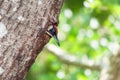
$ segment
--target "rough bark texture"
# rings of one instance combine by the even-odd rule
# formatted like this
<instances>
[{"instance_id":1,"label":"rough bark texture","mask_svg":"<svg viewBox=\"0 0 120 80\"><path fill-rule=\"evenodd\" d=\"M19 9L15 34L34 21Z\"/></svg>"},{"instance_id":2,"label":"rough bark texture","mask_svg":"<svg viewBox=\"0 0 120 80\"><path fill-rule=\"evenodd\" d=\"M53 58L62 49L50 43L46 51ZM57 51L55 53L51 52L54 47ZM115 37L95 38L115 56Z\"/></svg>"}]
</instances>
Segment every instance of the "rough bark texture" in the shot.
<instances>
[{"instance_id":1,"label":"rough bark texture","mask_svg":"<svg viewBox=\"0 0 120 80\"><path fill-rule=\"evenodd\" d=\"M44 46L49 40L49 36L46 35L45 32L49 25L50 25L53 23L58 23L58 16L60 12L61 7L63 3L63 0L0 0L0 23L4 24L5 28L6 26L7 33L6 35L0 38L0 80L23 80L30 67L33 63L37 55L42 49Z\"/></svg>"}]
</instances>

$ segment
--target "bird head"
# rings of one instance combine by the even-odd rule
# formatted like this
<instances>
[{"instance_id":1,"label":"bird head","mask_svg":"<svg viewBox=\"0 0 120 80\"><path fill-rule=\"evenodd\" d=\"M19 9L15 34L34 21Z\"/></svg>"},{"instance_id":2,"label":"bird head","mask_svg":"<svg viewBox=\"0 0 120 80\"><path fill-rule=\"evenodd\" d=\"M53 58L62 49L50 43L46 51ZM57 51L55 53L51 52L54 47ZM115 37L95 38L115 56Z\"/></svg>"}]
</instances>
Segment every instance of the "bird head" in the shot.
<instances>
[{"instance_id":1,"label":"bird head","mask_svg":"<svg viewBox=\"0 0 120 80\"><path fill-rule=\"evenodd\" d=\"M56 41L59 47L60 45L60 44L59 40L57 36L58 32L57 26L58 25L54 24L50 26L49 26L47 31L46 32L49 36L54 38Z\"/></svg>"}]
</instances>

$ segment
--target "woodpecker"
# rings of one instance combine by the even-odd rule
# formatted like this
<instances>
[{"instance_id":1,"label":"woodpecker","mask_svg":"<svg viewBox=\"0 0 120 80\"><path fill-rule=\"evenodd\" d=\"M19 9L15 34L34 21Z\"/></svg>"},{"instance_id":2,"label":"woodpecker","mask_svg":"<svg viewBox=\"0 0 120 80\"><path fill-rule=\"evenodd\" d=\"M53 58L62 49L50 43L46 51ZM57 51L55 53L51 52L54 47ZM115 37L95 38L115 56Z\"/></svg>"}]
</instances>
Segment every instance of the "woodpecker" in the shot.
<instances>
[{"instance_id":1,"label":"woodpecker","mask_svg":"<svg viewBox=\"0 0 120 80\"><path fill-rule=\"evenodd\" d=\"M57 26L58 25L54 24L50 26L49 26L48 30L46 32L49 36L54 38L56 41L59 47L60 45L60 44L59 40L57 36L58 32Z\"/></svg>"}]
</instances>

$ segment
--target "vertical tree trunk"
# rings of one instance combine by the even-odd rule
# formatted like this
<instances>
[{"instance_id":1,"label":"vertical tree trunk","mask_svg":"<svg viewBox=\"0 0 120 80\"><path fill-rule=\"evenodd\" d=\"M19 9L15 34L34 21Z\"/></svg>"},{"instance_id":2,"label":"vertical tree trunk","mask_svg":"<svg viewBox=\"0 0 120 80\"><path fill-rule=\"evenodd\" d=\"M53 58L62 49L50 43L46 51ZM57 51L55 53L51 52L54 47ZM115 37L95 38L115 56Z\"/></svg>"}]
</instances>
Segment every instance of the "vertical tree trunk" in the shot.
<instances>
[{"instance_id":1,"label":"vertical tree trunk","mask_svg":"<svg viewBox=\"0 0 120 80\"><path fill-rule=\"evenodd\" d=\"M45 32L49 25L50 25L53 23L58 22L58 17L61 7L63 3L63 0L0 0L0 80L23 80L30 67L33 63L37 55L42 49L44 46L49 40L49 36L46 35Z\"/></svg>"}]
</instances>

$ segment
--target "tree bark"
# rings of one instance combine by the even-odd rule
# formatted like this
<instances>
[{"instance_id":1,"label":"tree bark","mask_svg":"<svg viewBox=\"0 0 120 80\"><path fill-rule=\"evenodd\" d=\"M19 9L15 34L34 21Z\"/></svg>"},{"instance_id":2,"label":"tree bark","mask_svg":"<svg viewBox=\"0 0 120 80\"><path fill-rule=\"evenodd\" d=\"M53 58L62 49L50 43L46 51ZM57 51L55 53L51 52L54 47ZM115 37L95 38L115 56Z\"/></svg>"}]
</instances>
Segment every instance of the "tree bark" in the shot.
<instances>
[{"instance_id":1,"label":"tree bark","mask_svg":"<svg viewBox=\"0 0 120 80\"><path fill-rule=\"evenodd\" d=\"M49 36L45 33L49 25L51 25L54 23L58 23L58 16L60 12L61 7L63 3L63 0L0 0L0 80L23 80L28 71L30 67L33 63L35 59L38 54L43 48L45 44L50 40Z\"/></svg>"}]
</instances>

